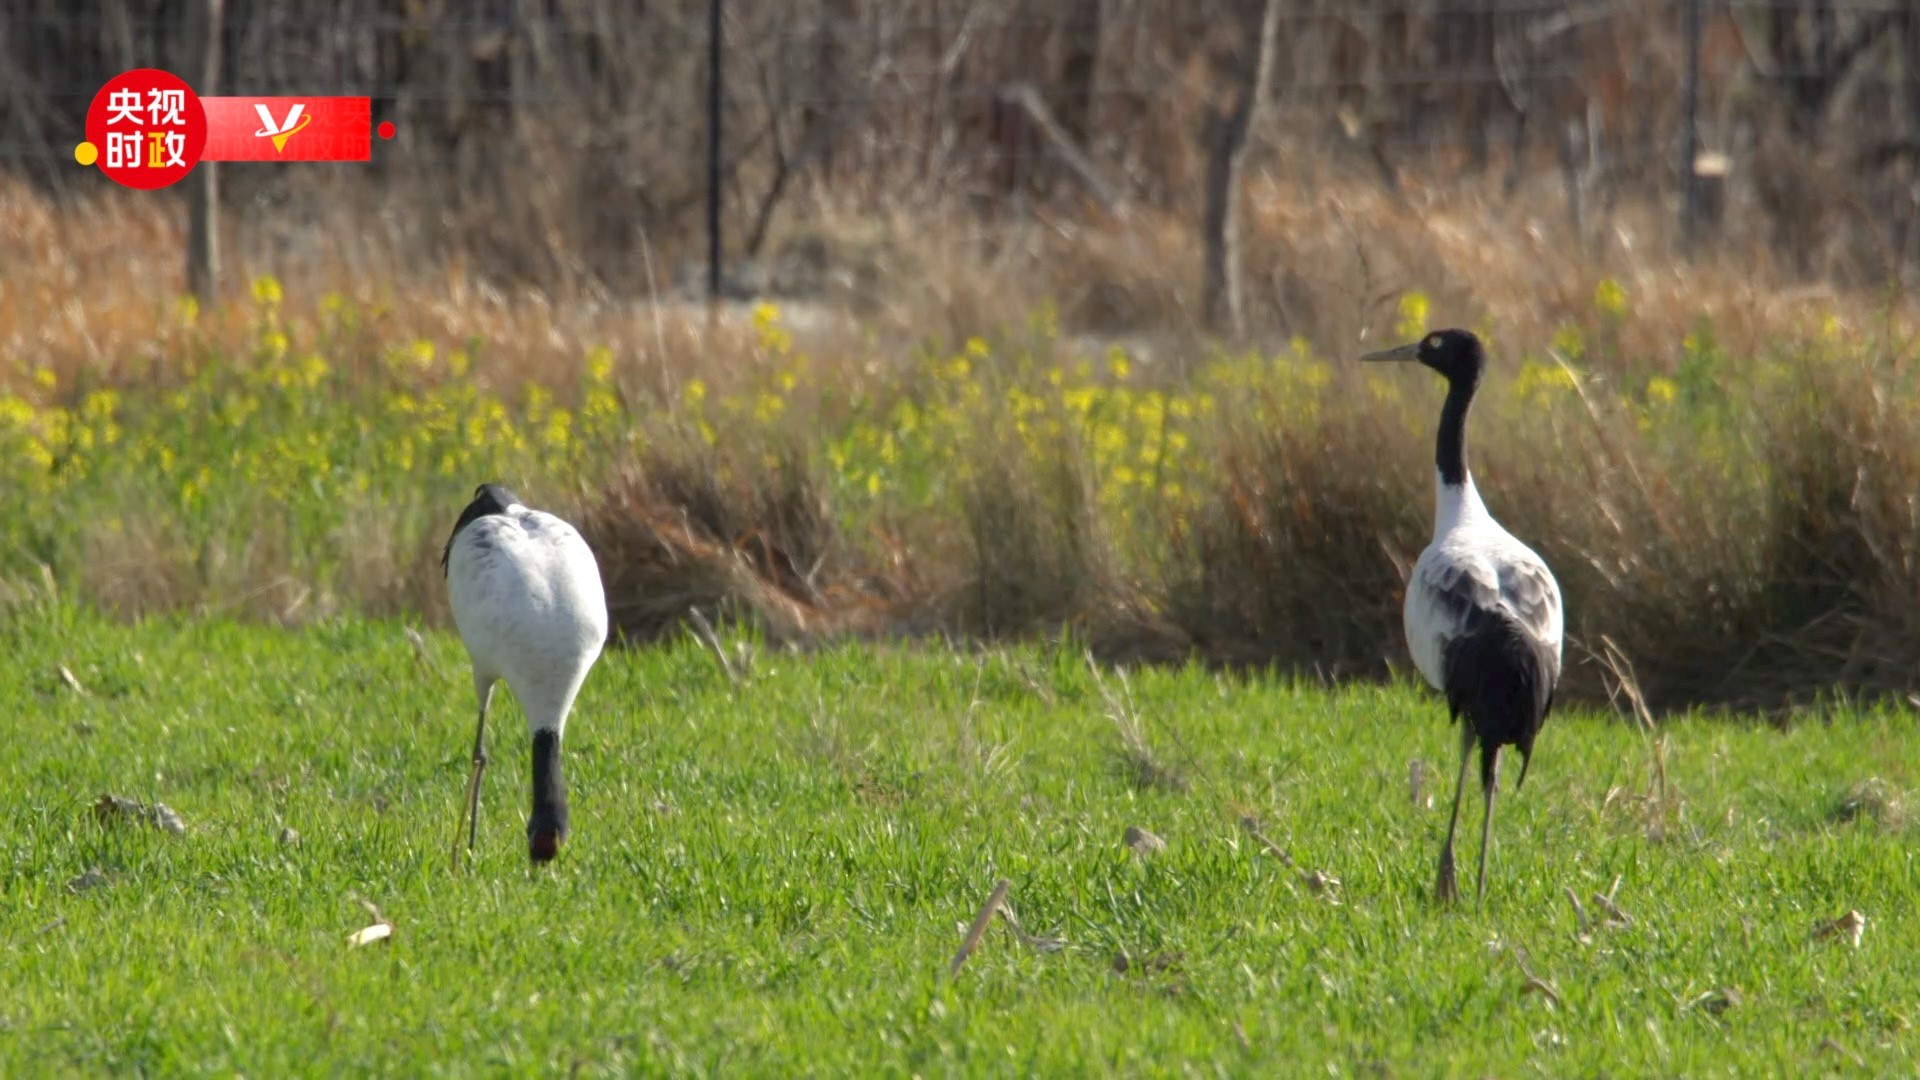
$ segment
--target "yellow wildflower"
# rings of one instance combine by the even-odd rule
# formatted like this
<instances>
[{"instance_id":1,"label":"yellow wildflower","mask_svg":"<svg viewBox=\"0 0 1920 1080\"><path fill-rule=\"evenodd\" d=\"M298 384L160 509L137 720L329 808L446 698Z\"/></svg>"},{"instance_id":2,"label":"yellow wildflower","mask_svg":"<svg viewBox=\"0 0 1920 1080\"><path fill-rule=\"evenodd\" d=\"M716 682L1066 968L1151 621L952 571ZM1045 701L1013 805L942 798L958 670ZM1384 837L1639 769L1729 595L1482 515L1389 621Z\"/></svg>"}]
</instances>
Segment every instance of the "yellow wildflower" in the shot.
<instances>
[{"instance_id":1,"label":"yellow wildflower","mask_svg":"<svg viewBox=\"0 0 1920 1080\"><path fill-rule=\"evenodd\" d=\"M263 306L272 307L279 305L284 297L281 284L274 276L267 274L255 278L251 287L254 300Z\"/></svg>"},{"instance_id":2,"label":"yellow wildflower","mask_svg":"<svg viewBox=\"0 0 1920 1080\"><path fill-rule=\"evenodd\" d=\"M754 411L754 417L757 422L764 424L770 423L782 414L786 404L784 399L777 395L769 393L762 393L757 398Z\"/></svg>"},{"instance_id":3,"label":"yellow wildflower","mask_svg":"<svg viewBox=\"0 0 1920 1080\"><path fill-rule=\"evenodd\" d=\"M1395 329L1401 337L1410 339L1422 336L1426 331L1429 313L1429 301L1423 293L1415 291L1404 294L1399 301L1399 319Z\"/></svg>"},{"instance_id":4,"label":"yellow wildflower","mask_svg":"<svg viewBox=\"0 0 1920 1080\"><path fill-rule=\"evenodd\" d=\"M612 350L604 344L591 350L588 355L588 374L593 381L604 383L610 379L613 367L614 357Z\"/></svg>"},{"instance_id":5,"label":"yellow wildflower","mask_svg":"<svg viewBox=\"0 0 1920 1080\"><path fill-rule=\"evenodd\" d=\"M1552 350L1569 359L1578 360L1585 355L1584 335L1578 326L1566 325L1556 330L1550 346Z\"/></svg>"},{"instance_id":6,"label":"yellow wildflower","mask_svg":"<svg viewBox=\"0 0 1920 1080\"><path fill-rule=\"evenodd\" d=\"M1527 361L1515 379L1514 390L1517 395L1536 404L1543 404L1562 393L1574 389L1577 384L1573 373L1561 364L1545 364L1534 361Z\"/></svg>"},{"instance_id":7,"label":"yellow wildflower","mask_svg":"<svg viewBox=\"0 0 1920 1080\"><path fill-rule=\"evenodd\" d=\"M1617 318L1625 314L1627 303L1627 298L1623 286L1616 280L1609 277L1601 280L1596 288L1593 300L1594 308L1606 316Z\"/></svg>"}]
</instances>

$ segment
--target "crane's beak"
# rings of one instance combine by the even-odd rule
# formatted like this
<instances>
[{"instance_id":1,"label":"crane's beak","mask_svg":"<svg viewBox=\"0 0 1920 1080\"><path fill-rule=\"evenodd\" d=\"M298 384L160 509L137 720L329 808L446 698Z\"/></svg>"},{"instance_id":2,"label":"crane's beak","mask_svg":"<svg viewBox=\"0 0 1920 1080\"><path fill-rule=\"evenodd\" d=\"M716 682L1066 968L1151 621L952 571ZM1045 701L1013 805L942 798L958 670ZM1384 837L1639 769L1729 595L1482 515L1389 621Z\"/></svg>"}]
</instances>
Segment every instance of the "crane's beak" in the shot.
<instances>
[{"instance_id":1,"label":"crane's beak","mask_svg":"<svg viewBox=\"0 0 1920 1080\"><path fill-rule=\"evenodd\" d=\"M1360 357L1360 360L1369 362L1390 361L1412 361L1417 359L1420 346L1420 342L1413 342L1390 349L1368 353Z\"/></svg>"},{"instance_id":2,"label":"crane's beak","mask_svg":"<svg viewBox=\"0 0 1920 1080\"><path fill-rule=\"evenodd\" d=\"M529 853L532 864L538 865L550 862L555 858L568 833L568 810L566 789L560 759L560 740L556 731L540 730L533 735L533 804L528 826Z\"/></svg>"}]
</instances>

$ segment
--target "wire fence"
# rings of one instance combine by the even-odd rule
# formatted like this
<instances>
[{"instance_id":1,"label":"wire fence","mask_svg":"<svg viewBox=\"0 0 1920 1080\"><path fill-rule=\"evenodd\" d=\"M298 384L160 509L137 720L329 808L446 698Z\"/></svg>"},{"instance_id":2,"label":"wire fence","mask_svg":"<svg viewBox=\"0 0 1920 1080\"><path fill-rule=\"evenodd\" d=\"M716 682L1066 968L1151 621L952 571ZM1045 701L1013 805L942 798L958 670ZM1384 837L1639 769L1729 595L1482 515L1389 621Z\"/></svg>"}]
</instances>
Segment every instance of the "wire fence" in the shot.
<instances>
[{"instance_id":1,"label":"wire fence","mask_svg":"<svg viewBox=\"0 0 1920 1080\"><path fill-rule=\"evenodd\" d=\"M1388 185L1483 178L1504 190L1555 184L1572 204L1622 189L1675 200L1689 236L1745 222L1775 243L1829 243L1847 204L1883 207L1876 250L1897 250L1900 270L1920 261L1920 0L1061 0L794 0L686 0L644 5L485 0L432 20L389 0L228 4L218 20L219 80L202 94L367 94L400 135L346 180L334 166L226 170L222 202L231 210L362 189L435 206L439 247L474 238L511 270L510 231L577 246L590 273L613 278L633 263L634 230L694 252L718 226L734 256L754 254L784 199L809 184L874 196L933 188L987 217L1088 194L1178 209L1200 199L1213 133L1247 103L1268 3L1279 32L1255 152L1275 168L1350 168ZM159 65L193 78L204 49L185 28L204 0L19 0L4 21L8 72L0 77L0 169L57 193L84 191L105 181L72 161L87 105L105 78L131 67Z\"/></svg>"}]
</instances>

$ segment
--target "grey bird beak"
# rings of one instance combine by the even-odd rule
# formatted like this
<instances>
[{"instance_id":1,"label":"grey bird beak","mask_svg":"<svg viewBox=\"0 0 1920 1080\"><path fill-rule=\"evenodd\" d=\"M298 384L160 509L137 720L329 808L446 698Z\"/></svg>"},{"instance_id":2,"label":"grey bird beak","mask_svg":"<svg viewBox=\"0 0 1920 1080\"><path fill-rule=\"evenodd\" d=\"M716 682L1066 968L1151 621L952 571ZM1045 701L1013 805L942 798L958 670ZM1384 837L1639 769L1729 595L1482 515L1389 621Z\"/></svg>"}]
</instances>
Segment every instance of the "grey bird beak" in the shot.
<instances>
[{"instance_id":1,"label":"grey bird beak","mask_svg":"<svg viewBox=\"0 0 1920 1080\"><path fill-rule=\"evenodd\" d=\"M1417 359L1420 343L1413 342L1390 349L1368 353L1360 357L1361 361L1373 362L1384 361L1411 361Z\"/></svg>"}]
</instances>

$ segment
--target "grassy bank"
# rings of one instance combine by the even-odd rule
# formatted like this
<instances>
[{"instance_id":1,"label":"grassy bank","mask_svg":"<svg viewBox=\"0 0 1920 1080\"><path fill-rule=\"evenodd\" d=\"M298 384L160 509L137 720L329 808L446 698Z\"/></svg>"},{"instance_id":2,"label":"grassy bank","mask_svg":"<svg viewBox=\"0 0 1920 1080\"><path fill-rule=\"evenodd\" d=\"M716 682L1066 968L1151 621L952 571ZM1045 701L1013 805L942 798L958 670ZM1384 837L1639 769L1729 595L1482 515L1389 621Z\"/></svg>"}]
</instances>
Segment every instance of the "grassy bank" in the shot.
<instances>
[{"instance_id":1,"label":"grassy bank","mask_svg":"<svg viewBox=\"0 0 1920 1080\"><path fill-rule=\"evenodd\" d=\"M1267 349L1202 344L1172 354L1064 333L1049 302L991 333L912 342L762 303L714 325L659 310L585 324L505 306L426 330L408 303L328 292L296 302L264 275L239 304L205 313L183 300L157 301L140 349L84 364L40 364L19 350L0 402L0 578L15 601L52 590L125 614L198 609L292 623L338 611L441 613L436 555L450 515L480 478L500 478L584 522L606 565L617 623L640 639L673 628L695 604L754 619L776 639L904 630L994 637L1080 626L1104 655L1273 662L1335 676L1380 674L1398 653L1399 584L1427 535L1436 382L1423 371L1368 371L1299 337ZM1550 559L1570 598L1571 692L1593 697L1636 686L1651 702L1770 701L1831 687L1907 691L1920 641L1920 387L1899 322L1809 315L1746 353L1732 353L1705 318L1666 345L1646 345L1634 291L1606 278L1541 343L1480 320L1497 362L1474 419L1475 469L1497 515ZM1372 340L1411 335L1447 318L1414 290Z\"/></svg>"}]
</instances>

